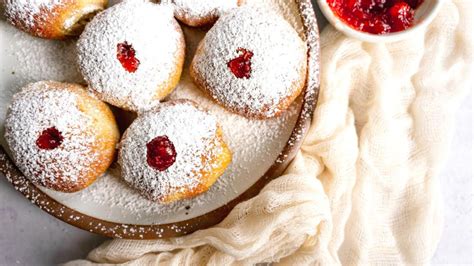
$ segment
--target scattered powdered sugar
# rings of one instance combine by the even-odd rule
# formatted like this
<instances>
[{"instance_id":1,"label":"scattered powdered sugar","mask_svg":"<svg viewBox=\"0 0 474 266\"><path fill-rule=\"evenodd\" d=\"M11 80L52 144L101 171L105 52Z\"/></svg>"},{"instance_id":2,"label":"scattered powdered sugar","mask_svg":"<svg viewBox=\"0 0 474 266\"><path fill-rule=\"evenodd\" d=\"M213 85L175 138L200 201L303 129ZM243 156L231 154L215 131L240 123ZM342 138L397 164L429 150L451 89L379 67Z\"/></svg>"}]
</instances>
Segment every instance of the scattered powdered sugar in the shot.
<instances>
[{"instance_id":1,"label":"scattered powdered sugar","mask_svg":"<svg viewBox=\"0 0 474 266\"><path fill-rule=\"evenodd\" d=\"M62 193L39 187L45 192L59 202L80 212L97 218L120 223L159 224L180 221L201 215L213 210L237 197L263 175L279 155L290 135L299 113L300 107L299 99L279 118L264 120L251 120L229 112L214 102L195 86L188 73L189 65L197 45L206 32L201 29L183 27L186 37L186 60L188 65L184 69L184 73L179 85L168 99L192 99L216 116L224 131L224 138L233 154L233 160L226 171L208 191L192 199L179 201L166 205L150 201L123 182L118 165L113 165L108 172L89 187L79 192L70 194ZM3 46L9 48L5 54L12 55L16 61L8 65L8 70L17 72L12 76L12 82L1 88L0 105L8 105L12 99L3 96L6 91L9 95L16 90L18 84L24 84L25 80L57 79L72 82L81 80L81 75L77 72L72 58L74 54L73 47L74 41L62 42L51 41L34 38L20 32L12 34L13 28L2 24L0 28L2 36L6 36L15 44ZM298 10L294 1L280 0L246 0L250 4L264 2L270 5L268 9L277 10L293 25L298 32L303 33L302 24L297 14ZM124 225L113 228L108 228L98 222L91 223L91 227L102 232L112 230L116 237L144 234L142 229ZM68 221L82 218L75 216L62 218ZM173 228L177 231L186 231L188 228ZM44 204L42 208L52 212ZM156 235L160 236L161 232L157 230ZM62 210L56 211L61 214Z\"/></svg>"},{"instance_id":2,"label":"scattered powdered sugar","mask_svg":"<svg viewBox=\"0 0 474 266\"><path fill-rule=\"evenodd\" d=\"M108 173L84 190L73 195L44 190L50 195L67 205L72 205L78 210L106 220L124 223L159 224L185 220L203 214L223 205L243 192L261 176L262 176L275 160L285 145L295 124L301 105L301 99L297 100L291 107L278 118L263 120L252 120L230 112L216 103L195 86L191 79L188 71L190 62L197 46L205 34L204 30L184 27L187 44L187 58L184 73L178 86L166 100L190 99L200 104L199 106L211 112L220 124L224 133L224 138L232 153L232 161L225 172L208 191L194 198L166 204L152 202L123 182L119 167L116 165L109 169Z\"/></svg>"},{"instance_id":3,"label":"scattered powdered sugar","mask_svg":"<svg viewBox=\"0 0 474 266\"><path fill-rule=\"evenodd\" d=\"M272 117L282 111L282 101L298 92L304 78L306 66L306 46L291 25L278 14L263 7L255 6L244 6L233 10L221 17L206 35L193 61L193 70L197 79L210 93L220 103L235 111L257 117ZM250 78L237 78L229 69L227 63L240 55L239 51L240 47L252 52Z\"/></svg>"},{"instance_id":4,"label":"scattered powdered sugar","mask_svg":"<svg viewBox=\"0 0 474 266\"><path fill-rule=\"evenodd\" d=\"M290 24L299 34L302 39L305 39L305 33L301 18L301 16L297 15L300 11L299 10L299 4L296 4L296 1L280 0L242 0L240 4L259 6L267 9L276 12L287 20ZM297 0L300 2L303 0Z\"/></svg>"},{"instance_id":5,"label":"scattered powdered sugar","mask_svg":"<svg viewBox=\"0 0 474 266\"><path fill-rule=\"evenodd\" d=\"M237 6L238 4L238 0L174 0L162 0L162 3L167 4L172 4L174 7L174 12L176 17L181 20L188 21L192 21L196 23L193 23L199 25L205 22L213 22L221 15L225 12Z\"/></svg>"},{"instance_id":6,"label":"scattered powdered sugar","mask_svg":"<svg viewBox=\"0 0 474 266\"><path fill-rule=\"evenodd\" d=\"M15 94L5 122L6 131L5 136L11 150L15 163L27 177L37 184L55 183L57 177L67 182L77 181L93 161L97 161L97 155L90 149L94 141L93 133L90 128L91 120L87 117L76 107L77 95L64 89L57 89L62 85L54 83L55 89L51 89L51 82L38 82L29 85L19 92ZM37 147L36 141L42 131L52 127L60 131L64 139L58 148L51 150L42 150Z\"/></svg>"},{"instance_id":7,"label":"scattered powdered sugar","mask_svg":"<svg viewBox=\"0 0 474 266\"><path fill-rule=\"evenodd\" d=\"M155 201L161 201L168 195L195 188L203 182L200 173L204 166L202 158L209 158L210 147L216 137L217 121L212 115L198 109L190 101L180 101L178 102L170 102L161 104L156 108L140 115L127 130L121 143L119 163L122 167L122 175L125 180L150 198ZM147 143L159 136L167 136L176 149L176 160L170 167L163 171L158 171L149 166L147 162Z\"/></svg>"},{"instance_id":8,"label":"scattered powdered sugar","mask_svg":"<svg viewBox=\"0 0 474 266\"><path fill-rule=\"evenodd\" d=\"M77 44L80 69L89 85L90 89L96 92L101 99L114 105L127 109L136 111L148 106L152 100L156 98L160 87L164 87L173 73L177 70L178 60L184 50L184 38L178 24L174 18L170 7L156 4L142 0L129 1L125 1L107 9L103 12L98 14L86 27ZM126 71L117 58L117 44L125 42L129 43L136 52L135 56L140 62L137 71L132 73Z\"/></svg>"},{"instance_id":9,"label":"scattered powdered sugar","mask_svg":"<svg viewBox=\"0 0 474 266\"><path fill-rule=\"evenodd\" d=\"M17 61L17 66L14 70L18 78L22 79L21 83L25 84L29 82L41 80L49 80L64 81L78 83L85 83L80 73L77 65L75 52L76 48L76 40L59 41L53 40L47 40L33 37L23 32L16 31L13 36L10 46L10 50L14 51L15 58Z\"/></svg>"},{"instance_id":10,"label":"scattered powdered sugar","mask_svg":"<svg viewBox=\"0 0 474 266\"><path fill-rule=\"evenodd\" d=\"M22 22L25 27L34 27L37 21L45 21L49 15L58 8L58 6L62 5L68 1L61 0L5 0L5 13L7 17L10 21L17 20Z\"/></svg>"},{"instance_id":11,"label":"scattered powdered sugar","mask_svg":"<svg viewBox=\"0 0 474 266\"><path fill-rule=\"evenodd\" d=\"M203 214L223 205L243 192L261 176L278 156L290 134L300 109L300 100L296 103L278 119L262 120L249 120L241 116L229 112L215 103L195 87L189 77L185 76L185 79L173 93L170 99L191 99L198 102L200 106L210 110L220 123L224 132L224 138L232 152L232 161L225 172L208 191L194 198L175 202L168 204L161 204L148 200L135 190L122 181L122 175L118 165L113 166L106 174L89 187L73 196L48 190L47 192L60 202L73 203L76 209L112 221L124 223L159 224L179 221ZM91 211L93 205L98 211Z\"/></svg>"}]
</instances>

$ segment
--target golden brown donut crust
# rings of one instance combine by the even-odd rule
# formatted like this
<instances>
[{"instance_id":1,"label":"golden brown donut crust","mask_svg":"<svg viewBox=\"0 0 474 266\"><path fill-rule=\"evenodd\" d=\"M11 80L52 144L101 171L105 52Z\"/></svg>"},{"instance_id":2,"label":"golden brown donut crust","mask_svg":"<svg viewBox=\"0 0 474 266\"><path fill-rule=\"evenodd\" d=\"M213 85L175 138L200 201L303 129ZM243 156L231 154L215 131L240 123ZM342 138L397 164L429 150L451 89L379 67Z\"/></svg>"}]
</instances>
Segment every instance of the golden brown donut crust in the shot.
<instances>
[{"instance_id":1,"label":"golden brown donut crust","mask_svg":"<svg viewBox=\"0 0 474 266\"><path fill-rule=\"evenodd\" d=\"M173 19L174 25L177 31L181 32L181 37L177 45L178 47L176 55L174 59L174 64L167 81L158 86L155 94L154 99L159 101L165 98L178 86L182 73L185 60L185 56L186 46L184 35L180 26L178 22ZM139 111L135 108L128 102L118 98L110 98L106 100L111 104L120 108L127 111L134 112ZM103 100L103 96L95 90L91 90L92 93Z\"/></svg>"},{"instance_id":2,"label":"golden brown donut crust","mask_svg":"<svg viewBox=\"0 0 474 266\"><path fill-rule=\"evenodd\" d=\"M137 1L127 1L113 6L95 17L88 25L80 37L77 44L77 61L82 74L89 85L89 89L101 100L128 111L139 112L147 109L152 105L168 96L178 84L183 70L186 48L185 37L179 23L174 17L170 9L151 2ZM136 59L138 63L136 69L131 72L119 64L120 59L114 49L118 42L125 42L131 44L131 49L136 50ZM138 13L146 18L147 24L142 26L142 20L135 18L133 14Z\"/></svg>"},{"instance_id":3,"label":"golden brown donut crust","mask_svg":"<svg viewBox=\"0 0 474 266\"><path fill-rule=\"evenodd\" d=\"M87 23L97 13L106 8L108 4L108 0L63 0L61 4L57 4L49 10L47 9L42 9L39 14L30 14L33 18L33 25L23 19L19 12L28 12L28 10L20 10L20 7L11 8L11 10L19 9L14 12L8 12L9 8L9 5L16 5L15 0L6 1L6 17L9 22L18 28L34 36L49 39L64 39L71 36L76 36L80 34Z\"/></svg>"},{"instance_id":4,"label":"golden brown donut crust","mask_svg":"<svg viewBox=\"0 0 474 266\"><path fill-rule=\"evenodd\" d=\"M190 187L186 186L182 186L177 190L163 195L158 198L154 198L152 194L142 189L137 188L134 183L126 180L128 179L124 177L124 181L137 190L141 195L150 200L164 204L168 204L177 201L195 197L207 191L225 171L232 160L232 153L224 139L222 128L217 124L215 135L208 143L206 153L201 156L200 160L202 163L193 177L199 177L199 182L196 186ZM163 104L154 108L167 108L163 105L170 106L185 104L191 105L201 111L204 111L194 101L182 99L178 99L163 103ZM122 141L121 148L124 149L123 143L128 138L132 138L130 131L128 129L122 137ZM123 169L125 162L123 160L124 157L121 150L119 156L119 163L122 168L122 176L124 173ZM153 112L153 110L149 110L148 112Z\"/></svg>"},{"instance_id":5,"label":"golden brown donut crust","mask_svg":"<svg viewBox=\"0 0 474 266\"><path fill-rule=\"evenodd\" d=\"M120 138L120 136L116 122L112 112L106 104L95 98L86 92L85 88L77 84L62 83L53 81L47 81L48 89L55 90L65 90L77 96L77 106L78 110L91 119L92 123L86 130L93 130L95 138L93 144L88 148L91 154L97 154L97 159L91 163L88 167L82 170L76 181L64 177L61 170L57 171L54 181L47 179L40 181L31 178L34 183L57 191L69 193L80 191L90 185L100 176L104 174L115 158L116 146ZM60 162L64 164L69 162Z\"/></svg>"},{"instance_id":6,"label":"golden brown donut crust","mask_svg":"<svg viewBox=\"0 0 474 266\"><path fill-rule=\"evenodd\" d=\"M91 148L92 153L100 154L98 158L90 166L90 168L85 171L77 183L69 184L51 184L52 188L56 190L62 190L64 192L73 192L81 190L89 186L99 177L104 174L115 159L116 150L116 146L120 139L120 134L113 114L109 107L103 102L89 95L82 86L80 86L73 84L69 90L78 94L77 107L87 116L92 118L93 122L92 128L94 128L96 133L96 140L94 144Z\"/></svg>"},{"instance_id":7,"label":"golden brown donut crust","mask_svg":"<svg viewBox=\"0 0 474 266\"><path fill-rule=\"evenodd\" d=\"M260 33L268 35L275 36L275 33L257 27L258 31L254 30L260 18L258 15L266 15L263 8L254 12L253 7L245 6L233 10L216 23L198 45L190 67L190 75L194 83L217 103L230 111L250 119L267 119L280 116L294 101L301 93L305 87L307 74L307 58L306 45L286 21L278 17L283 22L271 26L274 27L282 27L286 30L276 42L280 44L279 49L284 50L288 48L282 46L282 40L288 42L290 49L294 49L296 56L286 56L286 62L292 62L291 76L273 76L271 81L266 77L252 76L253 89L234 87L232 85L239 84L236 78L226 75L231 72L228 65L228 51L233 49L226 46L223 40L227 40L232 34L241 38L245 37L245 41L239 40L239 43L250 42L259 42L260 51L258 56L263 57L267 51L271 51L273 45L264 46L266 40L260 40ZM267 90L264 94L259 92L261 88L279 81L286 84L284 90L278 90L278 96ZM238 19L245 19L246 22L253 21L254 17L256 22L248 24L241 23ZM232 31L228 30L230 22L232 27L246 25ZM272 99L266 101L262 100L260 104L251 104L267 97ZM264 69L272 69L273 65L267 65ZM235 17L235 13L243 17ZM235 45L231 39L231 46ZM271 52L267 56L274 56ZM292 37L288 40L283 37Z\"/></svg>"},{"instance_id":8,"label":"golden brown donut crust","mask_svg":"<svg viewBox=\"0 0 474 266\"><path fill-rule=\"evenodd\" d=\"M155 98L157 100L161 100L168 96L177 86L180 80L183 69L183 67L185 60L186 43L185 42L184 34L179 24L176 20L173 20L173 24L178 32L179 30L181 37L178 44L177 56L176 54L174 68L171 72L167 82L158 87Z\"/></svg>"},{"instance_id":9,"label":"golden brown donut crust","mask_svg":"<svg viewBox=\"0 0 474 266\"><path fill-rule=\"evenodd\" d=\"M213 145L211 148L212 152L211 151L212 156L210 157L203 156L202 158L203 166L200 172L197 176L201 176L199 185L192 189L185 188L181 191L167 195L161 199L161 202L166 203L165 204L180 200L192 198L207 191L225 171L232 160L232 154L224 140L222 131L220 127L218 127ZM206 171L207 168L211 169Z\"/></svg>"},{"instance_id":10,"label":"golden brown donut crust","mask_svg":"<svg viewBox=\"0 0 474 266\"><path fill-rule=\"evenodd\" d=\"M210 87L204 78L196 70L196 62L193 60L190 67L190 75L194 83L203 91L217 103L226 109L232 112L243 116L247 118L252 119L264 120L270 118L265 114L267 109L262 109L259 113L255 113L245 109L234 108L228 105L224 102L218 101L218 97L212 93L215 91ZM306 83L307 69L307 64L300 68L299 79L292 83L290 91L294 92L293 93L281 99L277 105L274 111L274 117L279 117L286 110L290 107L290 106L301 93L304 88ZM200 42L195 54L202 53L202 45L203 41Z\"/></svg>"}]
</instances>

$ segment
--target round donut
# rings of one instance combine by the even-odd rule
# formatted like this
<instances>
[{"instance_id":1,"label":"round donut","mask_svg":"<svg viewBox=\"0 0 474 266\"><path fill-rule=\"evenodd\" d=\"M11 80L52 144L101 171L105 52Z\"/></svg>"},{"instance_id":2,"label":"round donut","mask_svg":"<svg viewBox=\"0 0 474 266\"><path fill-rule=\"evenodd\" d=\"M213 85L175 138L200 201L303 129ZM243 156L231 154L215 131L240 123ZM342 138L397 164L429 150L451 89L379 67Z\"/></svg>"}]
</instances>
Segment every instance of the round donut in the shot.
<instances>
[{"instance_id":1,"label":"round donut","mask_svg":"<svg viewBox=\"0 0 474 266\"><path fill-rule=\"evenodd\" d=\"M219 17L223 13L242 4L244 0L163 0L162 3L167 4L173 5L175 17L186 25L196 27L213 24Z\"/></svg>"},{"instance_id":2,"label":"round donut","mask_svg":"<svg viewBox=\"0 0 474 266\"><path fill-rule=\"evenodd\" d=\"M230 11L219 19L206 35L199 45L196 52L191 65L191 75L195 83L212 97L216 101L230 110L249 118L265 119L274 117L279 115L288 108L301 92L305 84L307 68L307 52L306 45L292 26L278 14L274 12L259 6L244 6Z\"/></svg>"},{"instance_id":3,"label":"round donut","mask_svg":"<svg viewBox=\"0 0 474 266\"><path fill-rule=\"evenodd\" d=\"M194 102L187 100L177 100L164 103L140 115L125 132L120 145L119 158L123 179L129 184L150 200L161 203L167 203L196 196L206 191L224 172L231 160L232 155L223 139L223 133L215 117L197 107Z\"/></svg>"},{"instance_id":4,"label":"round donut","mask_svg":"<svg viewBox=\"0 0 474 266\"><path fill-rule=\"evenodd\" d=\"M155 101L163 99L177 86L181 75L185 53L185 43L183 34L178 23L174 18L171 7L143 1L125 1L112 7L97 15L86 27L79 39L77 46L79 66L82 73L90 88L100 99L118 107L131 111L138 111L146 108Z\"/></svg>"},{"instance_id":5,"label":"round donut","mask_svg":"<svg viewBox=\"0 0 474 266\"><path fill-rule=\"evenodd\" d=\"M5 125L5 137L11 151L14 162L25 176L34 183L61 192L75 192L87 187L105 172L114 159L116 147L120 137L114 117L112 113L106 104L91 96L87 92L81 85L62 83L51 81L42 81L30 84L14 95L12 103L8 110Z\"/></svg>"},{"instance_id":6,"label":"round donut","mask_svg":"<svg viewBox=\"0 0 474 266\"><path fill-rule=\"evenodd\" d=\"M14 0L5 0L5 15L8 21L18 28L34 36L50 39L63 39L69 36L75 36L80 34L87 23L97 13L106 8L108 1L106 0Z\"/></svg>"}]
</instances>

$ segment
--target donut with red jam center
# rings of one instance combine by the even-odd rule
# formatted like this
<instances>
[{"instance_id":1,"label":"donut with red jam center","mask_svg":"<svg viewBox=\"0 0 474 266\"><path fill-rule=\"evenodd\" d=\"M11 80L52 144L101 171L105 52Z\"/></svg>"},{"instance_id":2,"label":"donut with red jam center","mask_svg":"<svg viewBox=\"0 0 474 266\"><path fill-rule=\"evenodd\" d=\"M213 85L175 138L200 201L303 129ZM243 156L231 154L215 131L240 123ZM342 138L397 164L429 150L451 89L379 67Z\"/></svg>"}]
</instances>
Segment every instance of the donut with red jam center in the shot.
<instances>
[{"instance_id":1,"label":"donut with red jam center","mask_svg":"<svg viewBox=\"0 0 474 266\"><path fill-rule=\"evenodd\" d=\"M119 132L113 114L106 104L89 95L85 89L80 85L46 81L42 81L28 85L15 95L8 111L5 123L5 138L12 153L13 160L24 175L34 183L61 192L76 192L88 186L105 172L114 159L116 146L119 140Z\"/></svg>"},{"instance_id":2,"label":"donut with red jam center","mask_svg":"<svg viewBox=\"0 0 474 266\"><path fill-rule=\"evenodd\" d=\"M163 103L141 114L137 118L126 131L121 141L119 155L119 163L121 167L122 177L128 184L150 200L161 203L169 203L180 200L194 197L208 190L224 172L231 160L232 155L223 138L222 130L214 116L198 108L194 102L187 100L176 100Z\"/></svg>"}]
</instances>

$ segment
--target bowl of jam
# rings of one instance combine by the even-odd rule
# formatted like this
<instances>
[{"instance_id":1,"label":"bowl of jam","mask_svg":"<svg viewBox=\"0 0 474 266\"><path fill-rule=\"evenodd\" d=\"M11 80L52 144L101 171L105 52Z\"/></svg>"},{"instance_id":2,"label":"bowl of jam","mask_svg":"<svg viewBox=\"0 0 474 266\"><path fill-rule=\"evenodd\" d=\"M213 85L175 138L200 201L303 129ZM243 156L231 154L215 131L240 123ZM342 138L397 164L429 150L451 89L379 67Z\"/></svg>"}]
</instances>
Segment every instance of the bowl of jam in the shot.
<instances>
[{"instance_id":1,"label":"bowl of jam","mask_svg":"<svg viewBox=\"0 0 474 266\"><path fill-rule=\"evenodd\" d=\"M370 42L384 42L397 41L406 38L424 28L433 20L440 8L442 0L318 0L319 7L330 23L339 30L351 37Z\"/></svg>"}]
</instances>

